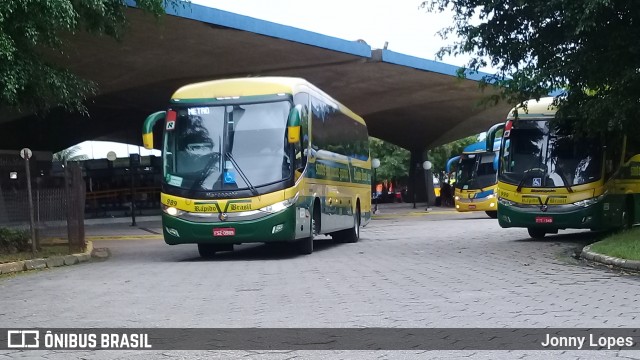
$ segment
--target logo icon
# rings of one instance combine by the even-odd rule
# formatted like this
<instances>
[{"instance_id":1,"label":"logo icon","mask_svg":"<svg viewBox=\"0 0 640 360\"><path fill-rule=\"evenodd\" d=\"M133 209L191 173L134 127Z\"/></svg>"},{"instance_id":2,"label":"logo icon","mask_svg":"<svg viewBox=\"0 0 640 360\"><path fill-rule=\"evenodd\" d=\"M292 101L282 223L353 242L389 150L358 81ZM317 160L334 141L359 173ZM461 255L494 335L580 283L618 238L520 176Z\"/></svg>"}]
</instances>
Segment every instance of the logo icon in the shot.
<instances>
[{"instance_id":1,"label":"logo icon","mask_svg":"<svg viewBox=\"0 0 640 360\"><path fill-rule=\"evenodd\" d=\"M39 348L39 339L40 335L39 330L8 330L7 334L8 348Z\"/></svg>"},{"instance_id":2,"label":"logo icon","mask_svg":"<svg viewBox=\"0 0 640 360\"><path fill-rule=\"evenodd\" d=\"M535 187L540 187L541 185L541 178L533 178L533 184L531 184Z\"/></svg>"}]
</instances>

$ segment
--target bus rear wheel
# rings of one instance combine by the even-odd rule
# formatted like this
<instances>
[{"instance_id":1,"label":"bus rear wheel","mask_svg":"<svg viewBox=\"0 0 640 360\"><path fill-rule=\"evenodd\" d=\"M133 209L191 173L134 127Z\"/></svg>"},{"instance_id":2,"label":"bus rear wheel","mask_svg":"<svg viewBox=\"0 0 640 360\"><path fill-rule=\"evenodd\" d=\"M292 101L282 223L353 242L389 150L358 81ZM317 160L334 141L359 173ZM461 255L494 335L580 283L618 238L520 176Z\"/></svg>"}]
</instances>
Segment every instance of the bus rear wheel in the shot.
<instances>
[{"instance_id":1,"label":"bus rear wheel","mask_svg":"<svg viewBox=\"0 0 640 360\"><path fill-rule=\"evenodd\" d=\"M544 230L537 228L528 228L528 233L531 238L536 239L541 239L545 237L546 233Z\"/></svg>"},{"instance_id":2,"label":"bus rear wheel","mask_svg":"<svg viewBox=\"0 0 640 360\"><path fill-rule=\"evenodd\" d=\"M360 234L360 226L361 222L360 215L360 209L358 205L354 217L354 225L351 229L341 230L331 235L337 241L343 243L354 243L358 242Z\"/></svg>"},{"instance_id":3,"label":"bus rear wheel","mask_svg":"<svg viewBox=\"0 0 640 360\"><path fill-rule=\"evenodd\" d=\"M498 217L497 211L485 211L485 212L490 218L495 219Z\"/></svg>"}]
</instances>

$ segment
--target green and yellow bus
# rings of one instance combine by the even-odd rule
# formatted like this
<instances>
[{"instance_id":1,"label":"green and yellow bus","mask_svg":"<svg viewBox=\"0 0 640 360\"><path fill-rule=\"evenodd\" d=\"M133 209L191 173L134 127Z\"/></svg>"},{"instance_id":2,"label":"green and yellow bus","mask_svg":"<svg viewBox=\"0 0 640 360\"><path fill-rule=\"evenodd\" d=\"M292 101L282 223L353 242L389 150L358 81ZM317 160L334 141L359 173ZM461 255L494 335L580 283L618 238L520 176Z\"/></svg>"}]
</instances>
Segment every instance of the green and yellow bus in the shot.
<instances>
[{"instance_id":1,"label":"green and yellow bus","mask_svg":"<svg viewBox=\"0 0 640 360\"><path fill-rule=\"evenodd\" d=\"M484 141L472 144L464 148L462 154L449 159L446 165L446 170L449 174L453 165L456 165L455 177L456 181L453 186L454 192L454 201L455 207L457 212L483 211L491 218L497 218L497 199L496 195L497 181L498 154L501 139L497 138L494 142L494 146L489 150L486 149L486 144Z\"/></svg>"},{"instance_id":2,"label":"green and yellow bus","mask_svg":"<svg viewBox=\"0 0 640 360\"><path fill-rule=\"evenodd\" d=\"M553 122L556 112L552 97L537 100L530 100L523 106L512 109L505 124L494 126L487 134L488 149L497 130L504 129L500 151L498 178L498 220L501 227L525 227L532 238L541 238L550 233L557 233L559 229L582 229L601 230L630 227L640 220L640 139L637 135L610 132L593 134L588 138L578 138Z\"/></svg>"},{"instance_id":3,"label":"green and yellow bus","mask_svg":"<svg viewBox=\"0 0 640 360\"><path fill-rule=\"evenodd\" d=\"M163 124L163 177L161 194L163 233L166 244L197 243L201 257L209 257L220 251L233 250L233 244L261 242L291 242L296 244L300 253L312 254L314 236L327 234L342 242L358 242L361 226L365 226L371 218L371 166L367 128L363 119L304 79L280 77L261 77L210 81L184 86L173 94L167 110L151 114L143 125L143 141L146 149L154 148L152 126L161 119Z\"/></svg>"}]
</instances>

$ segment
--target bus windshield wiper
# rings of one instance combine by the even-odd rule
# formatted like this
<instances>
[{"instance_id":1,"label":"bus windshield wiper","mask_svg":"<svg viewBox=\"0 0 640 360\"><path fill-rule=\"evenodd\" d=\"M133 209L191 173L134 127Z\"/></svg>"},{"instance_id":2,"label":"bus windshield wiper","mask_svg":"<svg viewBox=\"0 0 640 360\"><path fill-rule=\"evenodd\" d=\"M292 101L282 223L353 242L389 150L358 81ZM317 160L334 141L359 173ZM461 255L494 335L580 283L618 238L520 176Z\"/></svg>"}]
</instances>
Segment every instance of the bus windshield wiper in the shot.
<instances>
[{"instance_id":1,"label":"bus windshield wiper","mask_svg":"<svg viewBox=\"0 0 640 360\"><path fill-rule=\"evenodd\" d=\"M190 193L194 193L193 192L198 186L202 186L202 185L206 179L210 174L210 172L214 165L215 165L217 161L218 163L220 158L219 153L212 153L210 158L197 179L194 182L190 189Z\"/></svg>"},{"instance_id":2,"label":"bus windshield wiper","mask_svg":"<svg viewBox=\"0 0 640 360\"><path fill-rule=\"evenodd\" d=\"M231 153L232 152L227 152L226 155L240 175L250 189L253 195L259 195L258 191L257 190L251 183L246 176L242 171L233 157Z\"/></svg>"},{"instance_id":3,"label":"bus windshield wiper","mask_svg":"<svg viewBox=\"0 0 640 360\"><path fill-rule=\"evenodd\" d=\"M523 176L517 187L516 192L521 192L523 186L525 181L532 177L533 173L535 172L542 173L543 178L545 176L546 170L542 168L532 168L523 172Z\"/></svg>"},{"instance_id":4,"label":"bus windshield wiper","mask_svg":"<svg viewBox=\"0 0 640 360\"><path fill-rule=\"evenodd\" d=\"M560 172L556 172L559 176L563 182L564 186L567 190L570 193L574 192L573 191L572 187L569 184L568 186L568 182L565 176Z\"/></svg>"}]
</instances>

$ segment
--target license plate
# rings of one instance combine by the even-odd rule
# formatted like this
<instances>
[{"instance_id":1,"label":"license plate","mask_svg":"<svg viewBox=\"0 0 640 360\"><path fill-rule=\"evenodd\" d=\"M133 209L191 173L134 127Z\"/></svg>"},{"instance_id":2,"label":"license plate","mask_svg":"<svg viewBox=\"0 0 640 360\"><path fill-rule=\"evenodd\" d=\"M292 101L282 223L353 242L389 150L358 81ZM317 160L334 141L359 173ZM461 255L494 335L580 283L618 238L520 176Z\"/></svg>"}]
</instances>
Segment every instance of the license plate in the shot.
<instances>
[{"instance_id":1,"label":"license plate","mask_svg":"<svg viewBox=\"0 0 640 360\"><path fill-rule=\"evenodd\" d=\"M553 223L553 218L551 217L536 217L535 220L536 223L542 224L546 224Z\"/></svg>"},{"instance_id":2,"label":"license plate","mask_svg":"<svg viewBox=\"0 0 640 360\"><path fill-rule=\"evenodd\" d=\"M469 209L474 210L472 209L476 209L476 205L469 205Z\"/></svg>"},{"instance_id":3,"label":"license plate","mask_svg":"<svg viewBox=\"0 0 640 360\"><path fill-rule=\"evenodd\" d=\"M235 228L214 228L213 231L213 236L217 237L226 236L234 236L235 234Z\"/></svg>"}]
</instances>

